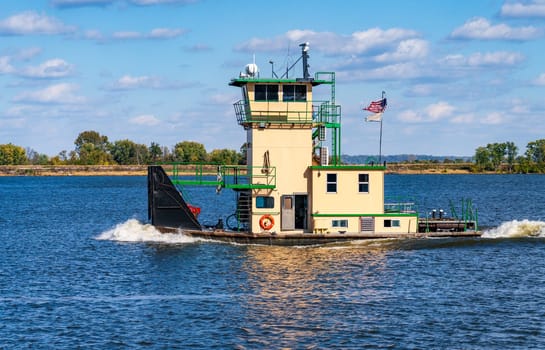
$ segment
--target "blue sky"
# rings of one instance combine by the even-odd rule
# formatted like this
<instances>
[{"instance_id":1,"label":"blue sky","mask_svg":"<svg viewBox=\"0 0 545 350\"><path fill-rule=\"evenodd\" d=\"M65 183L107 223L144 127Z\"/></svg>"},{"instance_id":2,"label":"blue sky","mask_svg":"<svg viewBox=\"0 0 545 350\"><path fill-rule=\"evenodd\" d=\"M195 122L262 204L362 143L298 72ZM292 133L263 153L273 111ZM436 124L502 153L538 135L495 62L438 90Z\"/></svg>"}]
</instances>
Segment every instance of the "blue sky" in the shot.
<instances>
[{"instance_id":1,"label":"blue sky","mask_svg":"<svg viewBox=\"0 0 545 350\"><path fill-rule=\"evenodd\" d=\"M494 142L513 141L524 153L528 142L545 138L545 49L545 0L511 1L487 0L468 1L450 0L317 1L169 0L35 0L30 1L1 1L0 9L0 144L11 143L53 156L63 150L73 150L76 137L84 130L96 130L113 141L127 139L148 145L152 142L171 147L178 142L188 140L203 143L208 151L220 148L238 149L245 141L244 131L236 122L232 103L240 99L240 90L227 85L254 57L263 77L270 77L272 59L277 70L299 58L301 42L310 42L310 71L336 71L336 99L343 111L342 154L378 154L379 123L366 123L363 108L386 92L389 103L383 122L383 154L473 155L476 148Z\"/></svg>"}]
</instances>

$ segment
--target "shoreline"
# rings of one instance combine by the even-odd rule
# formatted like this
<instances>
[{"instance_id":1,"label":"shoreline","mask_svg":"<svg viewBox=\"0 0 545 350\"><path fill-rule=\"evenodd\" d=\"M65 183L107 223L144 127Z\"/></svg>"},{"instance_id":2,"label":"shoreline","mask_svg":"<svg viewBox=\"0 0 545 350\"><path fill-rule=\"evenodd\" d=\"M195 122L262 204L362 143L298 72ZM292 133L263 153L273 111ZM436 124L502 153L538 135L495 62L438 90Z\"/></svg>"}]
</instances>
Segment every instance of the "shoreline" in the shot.
<instances>
[{"instance_id":1,"label":"shoreline","mask_svg":"<svg viewBox=\"0 0 545 350\"><path fill-rule=\"evenodd\" d=\"M74 176L147 176L147 165L25 165L7 166L0 166L0 176Z\"/></svg>"},{"instance_id":2,"label":"shoreline","mask_svg":"<svg viewBox=\"0 0 545 350\"><path fill-rule=\"evenodd\" d=\"M0 167L0 177L5 176L147 176L147 165L4 165ZM387 164L386 170L385 174L496 174L493 172L471 172L471 163L451 164L435 164L405 163L399 164L395 163Z\"/></svg>"}]
</instances>

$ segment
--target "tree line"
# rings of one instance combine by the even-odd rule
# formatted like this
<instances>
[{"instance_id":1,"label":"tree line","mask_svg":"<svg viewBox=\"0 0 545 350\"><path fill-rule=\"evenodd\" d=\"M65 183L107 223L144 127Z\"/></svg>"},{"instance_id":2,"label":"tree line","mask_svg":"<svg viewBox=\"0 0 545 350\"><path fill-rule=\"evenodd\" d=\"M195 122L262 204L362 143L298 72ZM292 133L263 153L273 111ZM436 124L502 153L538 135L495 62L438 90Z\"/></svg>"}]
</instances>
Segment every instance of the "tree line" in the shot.
<instances>
[{"instance_id":1,"label":"tree line","mask_svg":"<svg viewBox=\"0 0 545 350\"><path fill-rule=\"evenodd\" d=\"M239 151L225 149L216 149L208 153L204 145L198 142L188 141L179 142L171 148L153 142L149 145L139 144L127 139L110 142L107 136L102 135L95 131L85 131L80 133L74 142L75 148L69 152L64 150L52 158L35 150L11 144L0 144L0 165L22 165L26 164L45 165L144 165L162 162L180 162L189 163L206 162L232 165L243 164L246 158L244 144ZM545 138L527 143L525 154L518 155L518 148L513 142L491 143L477 148L473 159L472 171L478 172L539 173L545 173ZM455 163L462 162L462 159L456 159Z\"/></svg>"},{"instance_id":2,"label":"tree line","mask_svg":"<svg viewBox=\"0 0 545 350\"><path fill-rule=\"evenodd\" d=\"M0 144L0 165L22 165L26 164L41 165L143 165L161 162L185 162L189 163L204 162L233 165L242 163L246 160L242 148L240 152L228 149L216 149L208 153L204 145L194 141L185 141L177 143L172 149L154 142L149 145L139 144L127 139L110 142L106 136L94 131L85 131L80 133L74 142L76 148L69 152L64 150L52 158L35 150L11 144Z\"/></svg>"},{"instance_id":3,"label":"tree line","mask_svg":"<svg viewBox=\"0 0 545 350\"><path fill-rule=\"evenodd\" d=\"M482 146L476 149L474 158L475 170L480 172L485 171L503 172L514 173L545 173L545 138L527 143L526 150L523 155L518 155L518 148L513 142L493 143Z\"/></svg>"}]
</instances>

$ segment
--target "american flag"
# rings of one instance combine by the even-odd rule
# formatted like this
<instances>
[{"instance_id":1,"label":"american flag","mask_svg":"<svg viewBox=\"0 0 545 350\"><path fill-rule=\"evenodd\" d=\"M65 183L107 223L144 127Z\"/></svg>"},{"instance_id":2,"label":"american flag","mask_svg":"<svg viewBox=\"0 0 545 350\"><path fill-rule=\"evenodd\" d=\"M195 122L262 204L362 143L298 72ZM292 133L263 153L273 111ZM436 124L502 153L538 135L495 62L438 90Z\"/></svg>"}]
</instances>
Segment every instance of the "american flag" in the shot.
<instances>
[{"instance_id":1,"label":"american flag","mask_svg":"<svg viewBox=\"0 0 545 350\"><path fill-rule=\"evenodd\" d=\"M387 99L385 98L382 99L377 101L372 101L368 107L363 109L374 113L382 113L385 109L387 105Z\"/></svg>"}]
</instances>

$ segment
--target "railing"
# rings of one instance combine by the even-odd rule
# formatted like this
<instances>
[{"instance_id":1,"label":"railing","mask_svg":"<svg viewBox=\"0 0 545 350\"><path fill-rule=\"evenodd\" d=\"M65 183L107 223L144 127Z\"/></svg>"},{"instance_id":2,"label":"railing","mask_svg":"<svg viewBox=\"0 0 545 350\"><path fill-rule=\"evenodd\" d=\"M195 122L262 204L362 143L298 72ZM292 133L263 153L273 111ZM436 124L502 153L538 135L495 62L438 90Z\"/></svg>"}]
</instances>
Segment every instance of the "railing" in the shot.
<instances>
[{"instance_id":1,"label":"railing","mask_svg":"<svg viewBox=\"0 0 545 350\"><path fill-rule=\"evenodd\" d=\"M417 212L415 203L412 201L408 201L402 198L386 198L384 205L384 213L396 213L411 214Z\"/></svg>"},{"instance_id":2,"label":"railing","mask_svg":"<svg viewBox=\"0 0 545 350\"><path fill-rule=\"evenodd\" d=\"M249 101L245 100L240 100L233 104L238 124L244 126L253 123L259 124L260 123L288 124L292 123L303 124L316 124L314 123L338 124L340 117L340 105L331 104L330 101L314 101L314 104L303 102L307 105L305 109L295 108L301 106L302 102L281 102L286 105L286 109L278 109L279 102L251 102L257 104L267 103L266 108L252 110Z\"/></svg>"},{"instance_id":3,"label":"railing","mask_svg":"<svg viewBox=\"0 0 545 350\"><path fill-rule=\"evenodd\" d=\"M216 186L219 188L246 189L272 189L276 188L276 168L272 167L237 165L226 165L206 163L167 163L162 165L166 170L171 172L171 180L174 184L180 185Z\"/></svg>"}]
</instances>

